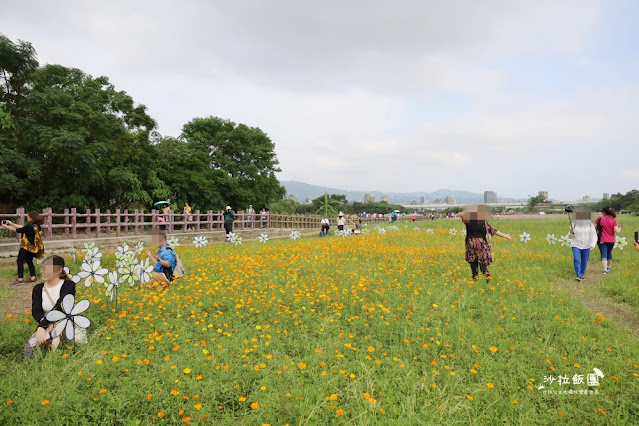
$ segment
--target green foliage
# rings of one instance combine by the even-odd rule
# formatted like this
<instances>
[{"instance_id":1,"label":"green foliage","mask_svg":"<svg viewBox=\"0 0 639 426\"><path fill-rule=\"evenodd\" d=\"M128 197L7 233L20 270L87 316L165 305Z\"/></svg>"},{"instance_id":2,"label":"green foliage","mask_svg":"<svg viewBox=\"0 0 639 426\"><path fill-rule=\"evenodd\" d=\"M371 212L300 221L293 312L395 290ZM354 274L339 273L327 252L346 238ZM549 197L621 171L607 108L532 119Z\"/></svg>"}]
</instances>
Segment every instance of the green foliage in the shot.
<instances>
[{"instance_id":1,"label":"green foliage","mask_svg":"<svg viewBox=\"0 0 639 426\"><path fill-rule=\"evenodd\" d=\"M136 104L125 92L116 90L106 77L92 77L79 70L57 65L39 66L33 46L26 42L15 43L0 34L0 193L0 197L7 206L39 209L50 206L57 210L68 207L89 208L119 208L150 207L154 200L169 198L180 203L190 200L199 210L218 209L229 203L239 210L252 205L263 206L282 197L284 192L274 174L279 170L273 144L266 134L259 129L213 117L196 119L185 125L181 139L163 138L153 132L157 124L147 113L145 106Z\"/></svg>"},{"instance_id":2,"label":"green foliage","mask_svg":"<svg viewBox=\"0 0 639 426\"><path fill-rule=\"evenodd\" d=\"M542 195L536 195L538 196L534 196L529 199L527 207L528 211L532 211L536 205L540 204L546 201L546 198Z\"/></svg>"},{"instance_id":3,"label":"green foliage","mask_svg":"<svg viewBox=\"0 0 639 426\"><path fill-rule=\"evenodd\" d=\"M610 198L606 200L602 200L594 205L593 208L600 211L602 209L607 206L614 208L618 212L624 210L629 210L635 213L635 214L639 214L639 190L634 189L624 194L619 193L613 194Z\"/></svg>"}]
</instances>

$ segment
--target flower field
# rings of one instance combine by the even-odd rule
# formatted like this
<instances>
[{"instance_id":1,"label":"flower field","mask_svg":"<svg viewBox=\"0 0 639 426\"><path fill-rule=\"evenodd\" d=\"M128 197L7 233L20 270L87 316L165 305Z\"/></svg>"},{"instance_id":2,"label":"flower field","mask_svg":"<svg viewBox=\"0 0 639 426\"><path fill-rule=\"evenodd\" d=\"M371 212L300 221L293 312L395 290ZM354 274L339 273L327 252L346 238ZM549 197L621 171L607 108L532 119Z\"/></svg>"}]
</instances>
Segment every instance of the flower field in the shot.
<instances>
[{"instance_id":1,"label":"flower field","mask_svg":"<svg viewBox=\"0 0 639 426\"><path fill-rule=\"evenodd\" d=\"M602 277L598 250L593 251L586 282L575 284L570 248L560 244L568 229L568 220L500 220L490 221L498 230L513 235L513 241L493 237L495 263L490 267L492 279L473 282L464 255L462 223L456 219L384 227L384 232L371 226L362 236L310 238L177 247L188 274L166 291L156 286L120 285L117 308L103 284L78 285L76 300L89 299L89 344L73 347L72 343L29 361L22 358L22 346L36 325L27 309L23 315L2 319L0 330L0 424L172 424L186 422L206 424L455 424L521 424L582 423L639 424L639 339L630 329L639 317L639 254L631 245L615 250L612 274ZM612 321L606 314L586 306L578 294L591 294L591 302L624 307L629 322ZM639 226L639 219L620 217L628 241ZM116 255L104 252L102 266L114 269ZM80 270L81 254L74 262L67 256L71 272Z\"/></svg>"}]
</instances>

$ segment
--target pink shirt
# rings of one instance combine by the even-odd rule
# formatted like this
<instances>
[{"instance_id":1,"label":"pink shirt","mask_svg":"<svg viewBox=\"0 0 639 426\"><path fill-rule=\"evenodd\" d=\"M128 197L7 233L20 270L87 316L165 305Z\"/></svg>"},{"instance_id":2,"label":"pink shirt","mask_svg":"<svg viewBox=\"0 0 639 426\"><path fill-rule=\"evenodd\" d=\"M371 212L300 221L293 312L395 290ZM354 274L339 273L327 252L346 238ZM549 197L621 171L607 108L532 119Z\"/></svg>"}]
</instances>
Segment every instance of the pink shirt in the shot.
<instances>
[{"instance_id":1,"label":"pink shirt","mask_svg":"<svg viewBox=\"0 0 639 426\"><path fill-rule=\"evenodd\" d=\"M601 242L608 242L615 243L615 236L614 227L619 225L615 218L608 216L603 216L597 219L603 228L601 238Z\"/></svg>"}]
</instances>

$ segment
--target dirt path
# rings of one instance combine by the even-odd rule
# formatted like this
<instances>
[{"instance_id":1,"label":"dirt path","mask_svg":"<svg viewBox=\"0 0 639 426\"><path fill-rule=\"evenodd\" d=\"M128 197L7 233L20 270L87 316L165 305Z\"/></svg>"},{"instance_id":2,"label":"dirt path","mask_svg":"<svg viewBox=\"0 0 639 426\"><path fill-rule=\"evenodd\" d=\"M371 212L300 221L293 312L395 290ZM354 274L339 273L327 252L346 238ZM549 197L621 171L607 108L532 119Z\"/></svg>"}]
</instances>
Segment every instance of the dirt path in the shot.
<instances>
[{"instance_id":1,"label":"dirt path","mask_svg":"<svg viewBox=\"0 0 639 426\"><path fill-rule=\"evenodd\" d=\"M585 281L567 280L563 281L558 285L567 290L576 299L581 301L583 305L594 313L600 312L605 318L606 321L617 323L630 332L634 337L639 338L639 315L635 312L631 306L625 304L617 303L603 296L598 290L605 276L601 274L593 273Z\"/></svg>"}]
</instances>

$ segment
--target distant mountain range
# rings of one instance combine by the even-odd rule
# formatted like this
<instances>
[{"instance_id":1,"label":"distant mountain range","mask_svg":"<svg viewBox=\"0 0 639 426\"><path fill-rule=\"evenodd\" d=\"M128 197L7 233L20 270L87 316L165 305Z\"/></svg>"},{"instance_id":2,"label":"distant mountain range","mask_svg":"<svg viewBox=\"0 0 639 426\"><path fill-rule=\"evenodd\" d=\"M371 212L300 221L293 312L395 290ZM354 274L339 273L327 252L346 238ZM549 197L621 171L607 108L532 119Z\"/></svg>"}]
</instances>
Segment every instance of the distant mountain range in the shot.
<instances>
[{"instance_id":1,"label":"distant mountain range","mask_svg":"<svg viewBox=\"0 0 639 426\"><path fill-rule=\"evenodd\" d=\"M392 204L401 204L403 201L409 204L414 201L421 205L421 197L425 197L427 205L438 201L443 201L445 197L450 196L454 198L458 203L483 203L483 194L474 193L466 191L443 189L433 192L409 192L405 193L397 192L364 191L354 191L313 185L301 182L293 181L281 181L280 183L285 187L288 195L293 195L299 202L303 202L307 199L314 199L323 195L326 193L333 194L345 195L350 202L362 202L366 193L374 197L376 202L381 201L381 196L388 196L388 202ZM528 199L521 199L505 198L506 201L525 201Z\"/></svg>"}]
</instances>

